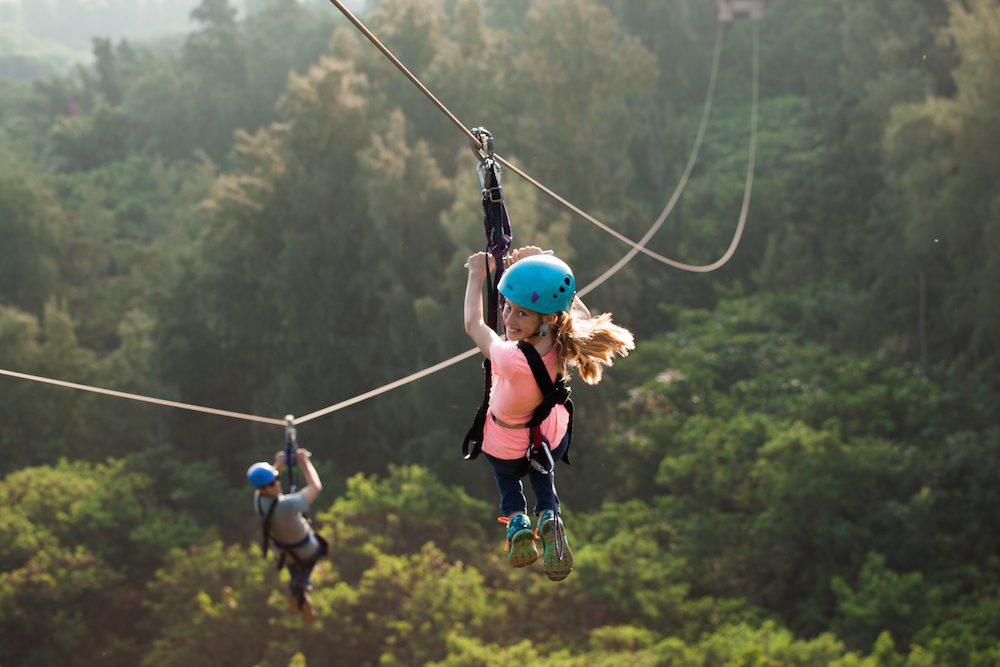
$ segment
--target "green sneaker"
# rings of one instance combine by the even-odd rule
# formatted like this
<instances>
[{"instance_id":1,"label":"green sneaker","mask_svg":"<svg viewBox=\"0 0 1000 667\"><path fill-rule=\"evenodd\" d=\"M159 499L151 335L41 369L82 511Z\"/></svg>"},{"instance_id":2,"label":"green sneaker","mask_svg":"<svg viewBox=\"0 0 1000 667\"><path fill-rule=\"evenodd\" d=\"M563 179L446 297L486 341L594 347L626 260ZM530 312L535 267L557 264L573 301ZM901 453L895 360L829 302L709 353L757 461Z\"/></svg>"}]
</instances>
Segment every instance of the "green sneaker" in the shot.
<instances>
[{"instance_id":1,"label":"green sneaker","mask_svg":"<svg viewBox=\"0 0 1000 667\"><path fill-rule=\"evenodd\" d=\"M525 567L531 565L539 556L534 539L534 534L531 528L530 518L523 514L517 514L507 521L507 528L505 550L507 554L509 564L513 567Z\"/></svg>"},{"instance_id":2,"label":"green sneaker","mask_svg":"<svg viewBox=\"0 0 1000 667\"><path fill-rule=\"evenodd\" d=\"M540 516L538 532L543 544L543 569L547 577L553 581L560 581L566 578L572 570L573 564L573 555L564 530L561 518L556 518L552 510L544 510ZM557 533L562 542L561 549L558 550Z\"/></svg>"}]
</instances>

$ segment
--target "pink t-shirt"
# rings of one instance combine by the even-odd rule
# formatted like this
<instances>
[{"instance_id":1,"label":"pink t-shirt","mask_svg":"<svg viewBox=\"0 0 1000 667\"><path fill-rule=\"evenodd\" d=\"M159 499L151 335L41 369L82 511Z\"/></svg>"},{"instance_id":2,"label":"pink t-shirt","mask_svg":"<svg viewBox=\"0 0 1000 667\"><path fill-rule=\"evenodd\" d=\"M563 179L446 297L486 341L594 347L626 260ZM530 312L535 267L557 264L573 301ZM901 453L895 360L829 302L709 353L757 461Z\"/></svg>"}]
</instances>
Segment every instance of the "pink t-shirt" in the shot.
<instances>
[{"instance_id":1,"label":"pink t-shirt","mask_svg":"<svg viewBox=\"0 0 1000 667\"><path fill-rule=\"evenodd\" d=\"M543 399L527 360L514 341L495 341L490 348L490 356L492 367L492 383L489 406L490 412L505 423L513 425L526 424ZM501 426L488 415L485 424L482 450L494 457L504 459L517 459L525 456L529 441L529 428L512 429ZM553 450L559 445L567 430L569 415L564 405L556 405L541 426L541 432L548 440ZM542 357L551 379L555 380L557 368L557 352L555 348Z\"/></svg>"}]
</instances>

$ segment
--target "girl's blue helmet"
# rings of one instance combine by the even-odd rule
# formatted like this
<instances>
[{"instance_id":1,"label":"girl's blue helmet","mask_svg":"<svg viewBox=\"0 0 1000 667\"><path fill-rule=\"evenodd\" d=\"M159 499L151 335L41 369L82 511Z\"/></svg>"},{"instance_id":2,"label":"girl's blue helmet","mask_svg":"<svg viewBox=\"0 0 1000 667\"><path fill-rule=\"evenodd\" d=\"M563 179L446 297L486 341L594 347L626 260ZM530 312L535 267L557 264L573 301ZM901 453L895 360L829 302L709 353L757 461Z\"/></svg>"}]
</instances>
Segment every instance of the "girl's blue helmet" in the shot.
<instances>
[{"instance_id":1,"label":"girl's blue helmet","mask_svg":"<svg viewBox=\"0 0 1000 667\"><path fill-rule=\"evenodd\" d=\"M516 262L503 273L498 288L501 294L510 301L522 307L544 314L552 314L570 309L576 290L575 279L571 269L565 262L551 255L533 255Z\"/></svg>"},{"instance_id":2,"label":"girl's blue helmet","mask_svg":"<svg viewBox=\"0 0 1000 667\"><path fill-rule=\"evenodd\" d=\"M271 464L264 462L259 462L251 465L247 472L247 478L251 485L258 489L261 489L271 484L279 475L279 471Z\"/></svg>"}]
</instances>

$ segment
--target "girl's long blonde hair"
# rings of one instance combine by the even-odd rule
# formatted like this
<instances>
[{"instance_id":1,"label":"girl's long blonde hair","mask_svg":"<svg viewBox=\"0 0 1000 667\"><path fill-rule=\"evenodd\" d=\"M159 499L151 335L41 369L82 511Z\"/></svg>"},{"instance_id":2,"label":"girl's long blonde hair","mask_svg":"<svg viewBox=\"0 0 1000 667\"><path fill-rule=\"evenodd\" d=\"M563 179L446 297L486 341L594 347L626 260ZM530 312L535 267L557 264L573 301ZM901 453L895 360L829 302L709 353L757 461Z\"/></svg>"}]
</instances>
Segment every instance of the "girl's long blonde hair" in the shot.
<instances>
[{"instance_id":1,"label":"girl's long blonde hair","mask_svg":"<svg viewBox=\"0 0 1000 667\"><path fill-rule=\"evenodd\" d=\"M558 349L560 372L567 375L569 366L577 366L581 378L588 384L597 384L601 380L604 368L612 366L614 355L627 356L630 350L634 349L634 337L630 331L612 322L610 312L592 316L578 299L574 299L574 306L571 310L558 313L556 321L552 326L555 336L555 343Z\"/></svg>"}]
</instances>

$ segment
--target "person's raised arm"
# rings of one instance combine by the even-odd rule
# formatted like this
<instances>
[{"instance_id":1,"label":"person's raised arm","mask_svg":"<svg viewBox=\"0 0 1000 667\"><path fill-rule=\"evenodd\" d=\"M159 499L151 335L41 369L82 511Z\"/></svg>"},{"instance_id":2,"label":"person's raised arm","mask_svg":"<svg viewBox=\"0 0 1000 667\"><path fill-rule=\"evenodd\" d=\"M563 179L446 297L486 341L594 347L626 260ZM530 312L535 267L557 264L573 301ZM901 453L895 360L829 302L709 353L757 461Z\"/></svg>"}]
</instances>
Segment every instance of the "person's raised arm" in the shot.
<instances>
[{"instance_id":1,"label":"person's raised arm","mask_svg":"<svg viewBox=\"0 0 1000 667\"><path fill-rule=\"evenodd\" d=\"M311 505L322 490L322 484L317 472L311 461L311 451L300 448L296 452L296 459L299 466L302 470L306 481L306 485L301 491Z\"/></svg>"},{"instance_id":2,"label":"person's raised arm","mask_svg":"<svg viewBox=\"0 0 1000 667\"><path fill-rule=\"evenodd\" d=\"M465 296L464 307L465 330L484 356L488 358L491 344L500 337L484 322L483 314L482 293L483 283L487 274L487 263L490 257L484 252L478 252L468 258L468 279Z\"/></svg>"}]
</instances>

